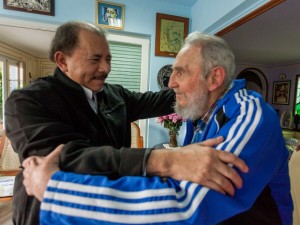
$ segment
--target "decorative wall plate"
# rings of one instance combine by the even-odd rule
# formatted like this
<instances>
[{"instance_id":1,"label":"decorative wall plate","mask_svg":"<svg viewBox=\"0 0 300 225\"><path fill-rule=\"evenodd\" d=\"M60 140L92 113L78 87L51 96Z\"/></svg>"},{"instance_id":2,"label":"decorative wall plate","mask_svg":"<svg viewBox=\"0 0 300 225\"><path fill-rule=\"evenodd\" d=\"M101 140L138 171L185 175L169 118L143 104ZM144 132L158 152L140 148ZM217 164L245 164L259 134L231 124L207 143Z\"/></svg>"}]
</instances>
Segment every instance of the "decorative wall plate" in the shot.
<instances>
[{"instance_id":1,"label":"decorative wall plate","mask_svg":"<svg viewBox=\"0 0 300 225\"><path fill-rule=\"evenodd\" d=\"M166 65L161 68L158 73L157 79L159 87L163 90L168 89L168 84L170 76L172 72L172 65L170 64L168 65Z\"/></svg>"},{"instance_id":2,"label":"decorative wall plate","mask_svg":"<svg viewBox=\"0 0 300 225\"><path fill-rule=\"evenodd\" d=\"M285 79L286 77L286 75L284 74L279 74L279 78L281 79Z\"/></svg>"}]
</instances>

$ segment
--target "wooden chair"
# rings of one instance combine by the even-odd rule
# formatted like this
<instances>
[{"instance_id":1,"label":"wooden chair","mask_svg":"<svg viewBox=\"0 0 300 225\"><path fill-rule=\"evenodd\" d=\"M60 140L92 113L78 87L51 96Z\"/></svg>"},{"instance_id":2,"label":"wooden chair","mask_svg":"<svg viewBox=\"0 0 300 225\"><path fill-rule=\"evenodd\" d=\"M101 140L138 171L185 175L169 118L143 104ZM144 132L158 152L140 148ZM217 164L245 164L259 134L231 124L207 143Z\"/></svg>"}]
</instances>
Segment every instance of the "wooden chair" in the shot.
<instances>
[{"instance_id":1,"label":"wooden chair","mask_svg":"<svg viewBox=\"0 0 300 225\"><path fill-rule=\"evenodd\" d=\"M290 159L289 164L289 171L291 186L291 192L293 200L294 205L293 220L293 225L299 225L300 223L300 151L294 151Z\"/></svg>"},{"instance_id":2,"label":"wooden chair","mask_svg":"<svg viewBox=\"0 0 300 225\"><path fill-rule=\"evenodd\" d=\"M0 176L16 176L17 174L20 170L20 163L19 158L17 153L15 153L8 138L7 137L4 130L3 130L0 143ZM12 196L9 197L2 197L0 198L0 202L12 200Z\"/></svg>"},{"instance_id":3,"label":"wooden chair","mask_svg":"<svg viewBox=\"0 0 300 225\"><path fill-rule=\"evenodd\" d=\"M132 122L131 125L131 147L134 148L143 148L143 138L140 133L140 129L137 123L136 122Z\"/></svg>"}]
</instances>

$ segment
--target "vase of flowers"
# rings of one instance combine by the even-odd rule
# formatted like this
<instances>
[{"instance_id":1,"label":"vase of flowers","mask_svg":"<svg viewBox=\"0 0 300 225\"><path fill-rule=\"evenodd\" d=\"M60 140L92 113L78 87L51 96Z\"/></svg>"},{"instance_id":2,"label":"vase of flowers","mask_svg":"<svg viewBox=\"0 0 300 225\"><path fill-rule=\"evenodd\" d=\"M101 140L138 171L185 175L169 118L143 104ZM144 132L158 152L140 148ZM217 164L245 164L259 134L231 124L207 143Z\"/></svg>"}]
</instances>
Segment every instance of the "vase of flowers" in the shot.
<instances>
[{"instance_id":1,"label":"vase of flowers","mask_svg":"<svg viewBox=\"0 0 300 225\"><path fill-rule=\"evenodd\" d=\"M169 134L169 147L176 147L178 146L177 139L177 133L175 131L171 131L170 129Z\"/></svg>"},{"instance_id":2,"label":"vase of flowers","mask_svg":"<svg viewBox=\"0 0 300 225\"><path fill-rule=\"evenodd\" d=\"M184 121L185 123L185 119L175 113L167 115L164 116L161 116L157 118L157 122L162 124L164 127L165 128L169 129L169 146L172 147L176 147L178 146L177 141L177 136L181 126Z\"/></svg>"}]
</instances>

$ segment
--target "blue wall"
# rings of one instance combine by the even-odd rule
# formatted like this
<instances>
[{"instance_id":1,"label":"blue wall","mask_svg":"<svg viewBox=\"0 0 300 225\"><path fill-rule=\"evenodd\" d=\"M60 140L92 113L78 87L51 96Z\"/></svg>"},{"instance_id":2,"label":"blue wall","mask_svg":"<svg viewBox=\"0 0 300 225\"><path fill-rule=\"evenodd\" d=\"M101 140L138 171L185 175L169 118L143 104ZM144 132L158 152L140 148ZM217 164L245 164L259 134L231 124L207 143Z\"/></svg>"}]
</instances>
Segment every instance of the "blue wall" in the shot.
<instances>
[{"instance_id":1,"label":"blue wall","mask_svg":"<svg viewBox=\"0 0 300 225\"><path fill-rule=\"evenodd\" d=\"M110 2L120 3L125 5L125 20L124 31L144 35L149 36L151 45L150 60L150 71L149 86L150 90L155 91L159 89L157 83L157 73L162 66L173 63L174 58L166 57L154 57L155 39L156 13L160 13L185 17L190 18L190 31L198 30L208 32L218 31L229 22L233 22L267 0L232 0L228 1L218 0L198 0L192 7L173 4L169 3L173 1L149 0L110 0ZM3 1L0 1L0 17L13 17L21 20L25 20L43 22L49 24L60 24L70 20L81 20L91 22L95 22L95 0L55 0L55 16L48 16L30 13L8 10L3 9ZM158 143L168 142L168 137L167 130L161 127L161 125L156 123L155 119L151 119L149 125L149 129L148 146L152 146ZM179 143L181 144L184 136L184 125L180 133Z\"/></svg>"}]
</instances>

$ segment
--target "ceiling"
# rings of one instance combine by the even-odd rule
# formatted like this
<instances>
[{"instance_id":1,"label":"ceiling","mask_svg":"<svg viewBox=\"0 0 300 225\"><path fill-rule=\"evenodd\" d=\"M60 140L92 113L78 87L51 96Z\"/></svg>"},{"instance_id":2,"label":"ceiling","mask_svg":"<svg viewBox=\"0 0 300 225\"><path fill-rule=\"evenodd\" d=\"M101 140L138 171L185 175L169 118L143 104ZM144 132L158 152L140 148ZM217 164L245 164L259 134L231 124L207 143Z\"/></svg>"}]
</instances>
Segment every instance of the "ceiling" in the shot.
<instances>
[{"instance_id":1,"label":"ceiling","mask_svg":"<svg viewBox=\"0 0 300 225\"><path fill-rule=\"evenodd\" d=\"M232 48L239 64L249 64L270 66L277 65L283 65L300 62L300 31L299 27L300 21L300 0L285 0L285 1L251 20L232 30L222 36L229 44ZM48 50L52 37L53 39L55 29L46 30L33 28L23 28L19 26L8 26L4 23L0 23L0 41L4 42L26 52L30 52L33 56L40 57L48 57ZM167 0L180 4L187 4L192 5L198 0Z\"/></svg>"},{"instance_id":2,"label":"ceiling","mask_svg":"<svg viewBox=\"0 0 300 225\"><path fill-rule=\"evenodd\" d=\"M240 64L250 64L270 66L279 65L286 65L296 63L300 63L300 12L299 14L300 6L300 0L286 0L285 1L267 11L233 30L221 36L226 40L233 50L236 56L237 62Z\"/></svg>"},{"instance_id":3,"label":"ceiling","mask_svg":"<svg viewBox=\"0 0 300 225\"><path fill-rule=\"evenodd\" d=\"M54 31L49 31L45 30L35 29L25 27L1 25L0 26L0 41L10 45L20 50L27 52L36 57L44 58L48 58L48 50L50 46L51 41L54 36Z\"/></svg>"}]
</instances>

